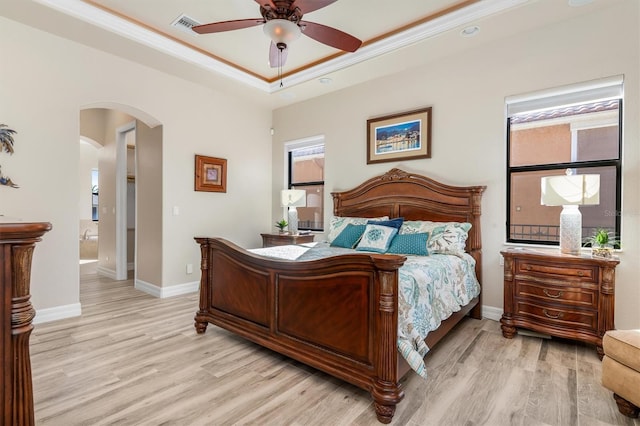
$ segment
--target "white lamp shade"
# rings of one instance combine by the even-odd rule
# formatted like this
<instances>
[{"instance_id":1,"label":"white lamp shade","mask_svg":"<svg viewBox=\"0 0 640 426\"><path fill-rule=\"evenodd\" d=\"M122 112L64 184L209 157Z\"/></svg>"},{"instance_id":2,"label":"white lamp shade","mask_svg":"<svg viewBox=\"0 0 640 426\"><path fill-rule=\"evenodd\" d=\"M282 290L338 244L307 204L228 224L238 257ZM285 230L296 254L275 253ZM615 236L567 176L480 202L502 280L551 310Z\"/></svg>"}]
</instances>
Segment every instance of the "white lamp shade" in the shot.
<instances>
[{"instance_id":1,"label":"white lamp shade","mask_svg":"<svg viewBox=\"0 0 640 426\"><path fill-rule=\"evenodd\" d=\"M599 204L600 175L591 174L593 175L567 175L543 177L541 180L541 204L548 206L573 205L595 205Z\"/></svg>"},{"instance_id":2,"label":"white lamp shade","mask_svg":"<svg viewBox=\"0 0 640 426\"><path fill-rule=\"evenodd\" d=\"M281 190L281 207L306 207L306 190L298 190L292 189L290 190Z\"/></svg>"},{"instance_id":3,"label":"white lamp shade","mask_svg":"<svg viewBox=\"0 0 640 426\"><path fill-rule=\"evenodd\" d=\"M287 43L295 40L301 36L301 30L299 26L293 22L283 19L273 19L266 22L263 27L264 33L275 43Z\"/></svg>"}]
</instances>

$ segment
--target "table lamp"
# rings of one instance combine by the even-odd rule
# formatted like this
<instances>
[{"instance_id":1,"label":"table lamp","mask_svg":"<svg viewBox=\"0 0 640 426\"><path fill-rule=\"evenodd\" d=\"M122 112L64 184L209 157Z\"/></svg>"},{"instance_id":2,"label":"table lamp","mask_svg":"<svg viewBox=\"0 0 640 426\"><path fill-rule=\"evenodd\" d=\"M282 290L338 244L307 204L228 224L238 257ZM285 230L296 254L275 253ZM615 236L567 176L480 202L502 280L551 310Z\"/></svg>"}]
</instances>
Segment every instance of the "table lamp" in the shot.
<instances>
[{"instance_id":1,"label":"table lamp","mask_svg":"<svg viewBox=\"0 0 640 426\"><path fill-rule=\"evenodd\" d=\"M297 207L306 207L306 191L304 190L289 189L289 190L281 190L281 207L288 207L288 228L290 233L294 235L298 235L298 218Z\"/></svg>"},{"instance_id":2,"label":"table lamp","mask_svg":"<svg viewBox=\"0 0 640 426\"><path fill-rule=\"evenodd\" d=\"M568 254L578 255L582 246L582 216L579 210L579 205L595 205L599 204L600 175L581 175L569 174L571 170L567 169L567 175L543 177L541 181L541 204L548 206L563 206L560 216L560 252Z\"/></svg>"}]
</instances>

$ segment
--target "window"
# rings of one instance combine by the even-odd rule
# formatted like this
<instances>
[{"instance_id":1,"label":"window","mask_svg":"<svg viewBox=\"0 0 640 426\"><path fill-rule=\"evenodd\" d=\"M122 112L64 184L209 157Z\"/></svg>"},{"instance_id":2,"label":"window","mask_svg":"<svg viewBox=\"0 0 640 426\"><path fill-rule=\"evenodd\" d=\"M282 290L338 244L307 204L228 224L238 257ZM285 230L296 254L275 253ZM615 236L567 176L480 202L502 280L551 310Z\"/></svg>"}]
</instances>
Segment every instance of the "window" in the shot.
<instances>
[{"instance_id":1,"label":"window","mask_svg":"<svg viewBox=\"0 0 640 426\"><path fill-rule=\"evenodd\" d=\"M290 147L288 151L288 189L300 189L306 191L306 207L297 207L299 220L298 225L298 229L302 230L323 231L324 227L324 143L318 144L315 138L316 143L312 145Z\"/></svg>"},{"instance_id":2,"label":"window","mask_svg":"<svg viewBox=\"0 0 640 426\"><path fill-rule=\"evenodd\" d=\"M600 174L600 204L580 206L583 237L591 236L595 229L603 228L620 237L622 108L622 79L618 77L587 84L576 85L541 94L507 99L507 242L559 245L559 221L561 206L551 207L540 204L540 181L543 176L563 175L568 171L575 174Z\"/></svg>"}]
</instances>

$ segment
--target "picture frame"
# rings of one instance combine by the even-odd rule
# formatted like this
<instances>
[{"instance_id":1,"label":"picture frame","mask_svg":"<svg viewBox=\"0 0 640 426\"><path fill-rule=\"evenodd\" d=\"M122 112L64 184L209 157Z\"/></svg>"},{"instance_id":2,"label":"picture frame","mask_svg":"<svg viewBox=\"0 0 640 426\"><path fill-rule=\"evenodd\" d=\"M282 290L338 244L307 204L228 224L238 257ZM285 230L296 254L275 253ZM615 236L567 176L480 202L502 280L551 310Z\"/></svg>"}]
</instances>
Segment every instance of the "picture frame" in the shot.
<instances>
[{"instance_id":1,"label":"picture frame","mask_svg":"<svg viewBox=\"0 0 640 426\"><path fill-rule=\"evenodd\" d=\"M211 157L195 154L195 191L218 192L226 193L227 160L221 158Z\"/></svg>"},{"instance_id":2,"label":"picture frame","mask_svg":"<svg viewBox=\"0 0 640 426\"><path fill-rule=\"evenodd\" d=\"M367 120L367 164L427 158L431 158L432 106L420 109L374 118Z\"/></svg>"}]
</instances>

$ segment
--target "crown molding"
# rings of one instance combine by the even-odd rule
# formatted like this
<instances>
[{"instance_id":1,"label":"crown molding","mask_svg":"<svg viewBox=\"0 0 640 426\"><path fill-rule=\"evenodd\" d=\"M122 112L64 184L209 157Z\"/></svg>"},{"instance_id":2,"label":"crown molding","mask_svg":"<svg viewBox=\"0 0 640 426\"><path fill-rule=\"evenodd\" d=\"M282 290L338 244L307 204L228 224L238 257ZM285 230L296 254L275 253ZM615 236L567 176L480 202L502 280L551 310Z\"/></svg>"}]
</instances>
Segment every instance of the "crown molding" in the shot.
<instances>
[{"instance_id":1,"label":"crown molding","mask_svg":"<svg viewBox=\"0 0 640 426\"><path fill-rule=\"evenodd\" d=\"M79 0L34 0L34 1L50 8L82 20L91 24L187 62L232 79L265 92L269 92L269 86L267 82L202 53L195 49L171 39L159 33L140 26L132 22L112 14L106 11Z\"/></svg>"},{"instance_id":2,"label":"crown molding","mask_svg":"<svg viewBox=\"0 0 640 426\"><path fill-rule=\"evenodd\" d=\"M280 87L280 81L269 82L203 53L194 48L176 41L160 33L149 29L80 0L33 0L38 3L164 53L259 90L268 93L276 93L286 88ZM529 0L482 0L362 47L353 53L345 54L287 76L288 87L304 83L368 60L427 39L452 29L523 4Z\"/></svg>"}]
</instances>

